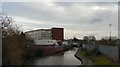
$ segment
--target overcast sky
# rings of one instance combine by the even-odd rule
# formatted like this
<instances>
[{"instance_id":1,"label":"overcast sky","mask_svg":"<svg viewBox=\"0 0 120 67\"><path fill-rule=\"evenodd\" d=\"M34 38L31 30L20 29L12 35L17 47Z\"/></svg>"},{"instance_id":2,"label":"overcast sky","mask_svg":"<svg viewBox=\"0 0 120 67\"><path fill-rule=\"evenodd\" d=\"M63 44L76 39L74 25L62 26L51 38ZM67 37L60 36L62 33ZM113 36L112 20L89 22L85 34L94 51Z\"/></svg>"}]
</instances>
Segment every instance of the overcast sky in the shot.
<instances>
[{"instance_id":1,"label":"overcast sky","mask_svg":"<svg viewBox=\"0 0 120 67\"><path fill-rule=\"evenodd\" d=\"M3 2L2 5L2 11L10 16L12 16L16 24L21 25L23 31L27 31L36 29L57 27L62 27L64 28L64 32L65 38L71 38L74 36L75 36L80 39L84 37L82 36L89 35L93 35L98 39L105 36L109 36L109 24L112 24L112 34L113 36L117 36L118 34L118 6L117 2L37 2Z\"/></svg>"}]
</instances>

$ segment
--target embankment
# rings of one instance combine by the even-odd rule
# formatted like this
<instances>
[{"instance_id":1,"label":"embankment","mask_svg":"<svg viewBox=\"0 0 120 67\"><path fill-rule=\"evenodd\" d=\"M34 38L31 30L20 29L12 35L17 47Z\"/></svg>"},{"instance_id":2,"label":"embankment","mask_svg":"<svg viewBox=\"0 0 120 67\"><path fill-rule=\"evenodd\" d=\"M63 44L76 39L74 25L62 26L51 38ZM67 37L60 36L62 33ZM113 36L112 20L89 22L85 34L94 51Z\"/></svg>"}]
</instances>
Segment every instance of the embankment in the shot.
<instances>
[{"instance_id":1,"label":"embankment","mask_svg":"<svg viewBox=\"0 0 120 67\"><path fill-rule=\"evenodd\" d=\"M75 57L81 61L82 65L93 65L93 64L92 60L82 55L81 55L80 51L81 53L80 47L75 54Z\"/></svg>"}]
</instances>

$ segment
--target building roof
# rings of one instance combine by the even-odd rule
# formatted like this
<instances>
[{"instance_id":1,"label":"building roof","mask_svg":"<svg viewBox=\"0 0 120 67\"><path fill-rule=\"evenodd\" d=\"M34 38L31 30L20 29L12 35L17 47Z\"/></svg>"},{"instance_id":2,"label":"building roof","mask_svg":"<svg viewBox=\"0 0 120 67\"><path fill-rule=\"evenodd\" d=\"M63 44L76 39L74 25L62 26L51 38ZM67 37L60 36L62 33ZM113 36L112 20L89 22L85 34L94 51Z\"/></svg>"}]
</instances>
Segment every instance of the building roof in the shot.
<instances>
[{"instance_id":1,"label":"building roof","mask_svg":"<svg viewBox=\"0 0 120 67\"><path fill-rule=\"evenodd\" d=\"M38 30L33 30L25 32L26 33L30 32L41 31L50 31L52 29L36 29Z\"/></svg>"},{"instance_id":2,"label":"building roof","mask_svg":"<svg viewBox=\"0 0 120 67\"><path fill-rule=\"evenodd\" d=\"M50 31L52 29L64 29L62 28L57 27L53 27L50 29L38 29L25 32L25 33L38 31Z\"/></svg>"},{"instance_id":3,"label":"building roof","mask_svg":"<svg viewBox=\"0 0 120 67\"><path fill-rule=\"evenodd\" d=\"M60 28L56 27L51 28L54 29L64 29L62 28L58 27Z\"/></svg>"}]
</instances>

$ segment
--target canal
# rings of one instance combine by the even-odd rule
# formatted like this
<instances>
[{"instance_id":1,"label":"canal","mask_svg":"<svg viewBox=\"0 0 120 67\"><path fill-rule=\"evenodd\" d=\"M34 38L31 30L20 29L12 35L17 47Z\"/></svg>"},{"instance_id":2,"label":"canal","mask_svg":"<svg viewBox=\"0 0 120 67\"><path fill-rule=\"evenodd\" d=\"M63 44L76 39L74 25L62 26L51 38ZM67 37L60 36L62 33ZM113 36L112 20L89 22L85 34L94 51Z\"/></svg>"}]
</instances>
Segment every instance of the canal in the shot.
<instances>
[{"instance_id":1,"label":"canal","mask_svg":"<svg viewBox=\"0 0 120 67\"><path fill-rule=\"evenodd\" d=\"M74 57L74 55L76 52L78 48L73 48L72 50L66 51L63 53L64 52L60 53L59 53L55 55L45 57L37 58L33 60L32 61L31 63L30 61L28 65L81 65L80 59L79 61L78 59Z\"/></svg>"}]
</instances>

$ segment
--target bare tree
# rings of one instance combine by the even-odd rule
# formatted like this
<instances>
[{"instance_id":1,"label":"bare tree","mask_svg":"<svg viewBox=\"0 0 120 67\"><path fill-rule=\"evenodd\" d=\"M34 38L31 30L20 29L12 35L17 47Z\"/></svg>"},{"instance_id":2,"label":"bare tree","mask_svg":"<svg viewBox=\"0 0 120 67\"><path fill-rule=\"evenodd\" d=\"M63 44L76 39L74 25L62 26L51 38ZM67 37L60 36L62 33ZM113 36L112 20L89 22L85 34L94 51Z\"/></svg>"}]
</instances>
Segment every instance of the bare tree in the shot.
<instances>
[{"instance_id":1,"label":"bare tree","mask_svg":"<svg viewBox=\"0 0 120 67\"><path fill-rule=\"evenodd\" d=\"M88 40L88 36L84 36L83 39L83 40L87 41Z\"/></svg>"},{"instance_id":2,"label":"bare tree","mask_svg":"<svg viewBox=\"0 0 120 67\"><path fill-rule=\"evenodd\" d=\"M1 27L4 28L9 26L9 24L13 22L12 19L13 18L3 13L0 13L0 15Z\"/></svg>"},{"instance_id":3,"label":"bare tree","mask_svg":"<svg viewBox=\"0 0 120 67\"><path fill-rule=\"evenodd\" d=\"M20 28L21 27L15 24L12 23L14 22L12 18L12 17L9 16L5 14L2 14L1 16L1 20L2 34L2 38L4 38L15 35L20 34L22 32L19 30Z\"/></svg>"}]
</instances>

